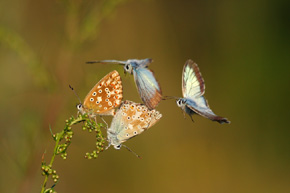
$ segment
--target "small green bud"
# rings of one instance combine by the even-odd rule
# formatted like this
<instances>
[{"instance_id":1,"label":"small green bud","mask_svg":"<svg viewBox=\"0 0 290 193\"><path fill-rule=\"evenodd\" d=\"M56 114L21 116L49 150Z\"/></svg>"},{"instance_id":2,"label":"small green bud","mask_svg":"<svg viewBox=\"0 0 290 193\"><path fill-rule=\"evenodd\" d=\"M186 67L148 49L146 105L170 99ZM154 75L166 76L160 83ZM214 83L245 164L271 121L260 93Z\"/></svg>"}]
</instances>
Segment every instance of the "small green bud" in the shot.
<instances>
[{"instance_id":1,"label":"small green bud","mask_svg":"<svg viewBox=\"0 0 290 193\"><path fill-rule=\"evenodd\" d=\"M51 176L52 172L52 169L49 169L48 171L48 175L49 173Z\"/></svg>"}]
</instances>

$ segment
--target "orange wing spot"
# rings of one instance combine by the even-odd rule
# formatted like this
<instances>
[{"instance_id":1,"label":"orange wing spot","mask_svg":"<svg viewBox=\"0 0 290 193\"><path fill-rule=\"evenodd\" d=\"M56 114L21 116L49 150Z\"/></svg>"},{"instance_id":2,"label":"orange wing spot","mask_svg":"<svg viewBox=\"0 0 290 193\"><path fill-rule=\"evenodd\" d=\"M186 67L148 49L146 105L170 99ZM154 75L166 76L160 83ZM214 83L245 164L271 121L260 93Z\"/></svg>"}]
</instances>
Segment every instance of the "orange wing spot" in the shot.
<instances>
[{"instance_id":1,"label":"orange wing spot","mask_svg":"<svg viewBox=\"0 0 290 193\"><path fill-rule=\"evenodd\" d=\"M114 86L116 85L113 83L111 83L111 87L112 86L115 88Z\"/></svg>"}]
</instances>

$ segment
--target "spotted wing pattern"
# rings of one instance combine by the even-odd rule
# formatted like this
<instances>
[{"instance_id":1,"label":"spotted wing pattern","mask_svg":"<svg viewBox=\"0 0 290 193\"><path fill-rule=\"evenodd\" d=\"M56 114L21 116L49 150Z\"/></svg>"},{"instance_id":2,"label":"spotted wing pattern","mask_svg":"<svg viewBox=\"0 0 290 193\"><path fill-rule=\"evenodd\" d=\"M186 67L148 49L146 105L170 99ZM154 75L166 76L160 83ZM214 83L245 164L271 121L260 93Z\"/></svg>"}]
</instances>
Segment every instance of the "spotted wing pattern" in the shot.
<instances>
[{"instance_id":1,"label":"spotted wing pattern","mask_svg":"<svg viewBox=\"0 0 290 193\"><path fill-rule=\"evenodd\" d=\"M162 116L158 111L154 110L149 110L145 105L136 103L131 101L124 101L122 105L114 117L111 126L108 130L108 135L109 143L114 146L119 145L124 142L133 137L140 134L154 125L158 121L159 121Z\"/></svg>"},{"instance_id":2,"label":"spotted wing pattern","mask_svg":"<svg viewBox=\"0 0 290 193\"><path fill-rule=\"evenodd\" d=\"M201 96L204 94L205 90L205 86L204 79L203 79L198 67L196 63L194 63L191 59L187 60L184 66L183 70L182 83L182 87L183 97L188 98Z\"/></svg>"},{"instance_id":3,"label":"spotted wing pattern","mask_svg":"<svg viewBox=\"0 0 290 193\"><path fill-rule=\"evenodd\" d=\"M84 107L87 113L103 115L114 115L115 113L115 108L120 106L123 97L122 82L119 73L115 70L108 74L97 83L91 90L87 95L84 101Z\"/></svg>"},{"instance_id":4,"label":"spotted wing pattern","mask_svg":"<svg viewBox=\"0 0 290 193\"><path fill-rule=\"evenodd\" d=\"M162 98L162 93L161 88L154 75L152 71L146 68L137 68L133 70L134 79L140 96L142 100L145 104L150 110L155 108L158 105Z\"/></svg>"}]
</instances>

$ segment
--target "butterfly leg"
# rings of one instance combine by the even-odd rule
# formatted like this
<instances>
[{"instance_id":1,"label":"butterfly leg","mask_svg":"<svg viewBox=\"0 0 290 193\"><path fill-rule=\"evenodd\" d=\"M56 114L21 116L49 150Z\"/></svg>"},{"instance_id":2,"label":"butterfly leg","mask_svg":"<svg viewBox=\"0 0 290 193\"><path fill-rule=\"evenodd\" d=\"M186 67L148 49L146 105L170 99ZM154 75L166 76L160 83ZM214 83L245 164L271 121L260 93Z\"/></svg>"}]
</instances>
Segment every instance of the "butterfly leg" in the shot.
<instances>
[{"instance_id":1,"label":"butterfly leg","mask_svg":"<svg viewBox=\"0 0 290 193\"><path fill-rule=\"evenodd\" d=\"M108 125L106 121L104 120L102 116L100 116L102 120L106 125L106 129L108 129Z\"/></svg>"},{"instance_id":2,"label":"butterfly leg","mask_svg":"<svg viewBox=\"0 0 290 193\"><path fill-rule=\"evenodd\" d=\"M95 115L94 120L97 125L97 119Z\"/></svg>"},{"instance_id":3,"label":"butterfly leg","mask_svg":"<svg viewBox=\"0 0 290 193\"><path fill-rule=\"evenodd\" d=\"M193 123L194 123L194 121L192 117L192 115L189 115Z\"/></svg>"},{"instance_id":4,"label":"butterfly leg","mask_svg":"<svg viewBox=\"0 0 290 193\"><path fill-rule=\"evenodd\" d=\"M110 144L109 142L107 147L105 147L105 151L106 150L111 146L111 142Z\"/></svg>"},{"instance_id":5,"label":"butterfly leg","mask_svg":"<svg viewBox=\"0 0 290 193\"><path fill-rule=\"evenodd\" d=\"M184 118L185 120L186 118L186 116L185 113L186 115L185 111L181 110L183 114Z\"/></svg>"}]
</instances>

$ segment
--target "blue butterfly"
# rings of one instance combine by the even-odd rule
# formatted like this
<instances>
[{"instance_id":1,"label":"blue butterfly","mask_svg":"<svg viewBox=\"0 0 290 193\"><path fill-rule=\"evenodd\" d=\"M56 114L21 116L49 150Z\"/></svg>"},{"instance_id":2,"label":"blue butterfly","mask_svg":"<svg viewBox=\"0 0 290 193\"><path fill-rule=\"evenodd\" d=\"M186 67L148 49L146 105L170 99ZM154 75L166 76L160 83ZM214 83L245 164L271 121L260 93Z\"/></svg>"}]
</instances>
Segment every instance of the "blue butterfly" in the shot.
<instances>
[{"instance_id":1,"label":"blue butterfly","mask_svg":"<svg viewBox=\"0 0 290 193\"><path fill-rule=\"evenodd\" d=\"M139 60L135 59L130 59L126 61L110 60L95 61L87 62L88 63L115 63L119 64L124 65L124 72L127 73L133 74L136 85L140 96L145 105L151 110L155 108L159 103L162 98L162 93L161 88L152 71L148 69L149 64L153 62L153 60L148 58L146 59Z\"/></svg>"},{"instance_id":2,"label":"blue butterfly","mask_svg":"<svg viewBox=\"0 0 290 193\"><path fill-rule=\"evenodd\" d=\"M230 123L230 121L223 117L218 116L215 114L213 112L210 108L204 96L203 96L205 92L205 84L201 74L199 70L198 65L191 60L187 60L185 64L183 69L182 82L182 88L183 98L178 98L176 102L177 102L177 104L183 111L189 115L193 122L192 115L194 114L198 114L207 118L213 121L216 121L222 124L223 123Z\"/></svg>"}]
</instances>

